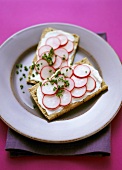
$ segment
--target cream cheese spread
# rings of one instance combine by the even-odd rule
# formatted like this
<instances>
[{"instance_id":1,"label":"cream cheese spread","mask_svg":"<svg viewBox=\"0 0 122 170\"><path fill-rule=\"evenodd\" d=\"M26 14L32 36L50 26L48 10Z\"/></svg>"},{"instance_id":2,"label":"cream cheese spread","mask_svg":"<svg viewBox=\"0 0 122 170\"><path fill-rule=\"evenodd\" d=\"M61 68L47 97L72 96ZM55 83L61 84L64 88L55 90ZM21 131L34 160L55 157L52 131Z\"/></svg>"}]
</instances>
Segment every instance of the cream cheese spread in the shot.
<instances>
[{"instance_id":1,"label":"cream cheese spread","mask_svg":"<svg viewBox=\"0 0 122 170\"><path fill-rule=\"evenodd\" d=\"M83 64L86 65L91 69L91 71L90 76L94 78L96 82L96 88L91 92L86 92L85 95L80 98L76 98L72 97L72 99L71 103L79 102L86 98L87 96L92 94L99 90L100 89L101 89L102 78L101 77L99 73L96 69L91 66L87 64ZM53 110L48 109L43 105L42 100L43 95L41 91L40 87L38 87L37 92L38 103L42 106L42 109L43 107L46 111L48 115L50 115L54 113L60 112L63 108L64 107L60 106L57 108Z\"/></svg>"}]
</instances>

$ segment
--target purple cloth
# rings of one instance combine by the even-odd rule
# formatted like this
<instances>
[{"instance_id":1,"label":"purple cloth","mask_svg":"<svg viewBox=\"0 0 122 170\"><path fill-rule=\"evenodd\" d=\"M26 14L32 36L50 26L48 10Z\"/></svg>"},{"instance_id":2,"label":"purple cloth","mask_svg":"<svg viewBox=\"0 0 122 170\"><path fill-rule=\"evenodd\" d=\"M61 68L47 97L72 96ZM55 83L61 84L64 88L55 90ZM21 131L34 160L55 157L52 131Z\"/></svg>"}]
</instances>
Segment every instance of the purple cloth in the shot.
<instances>
[{"instance_id":1,"label":"purple cloth","mask_svg":"<svg viewBox=\"0 0 122 170\"><path fill-rule=\"evenodd\" d=\"M88 138L76 142L59 144L51 143L47 143L36 141L33 140L28 138L21 135L9 128L8 130L6 144L5 150L10 152L10 156L14 157L16 156L20 156L39 155L82 155L86 155L105 156L109 156L111 152L111 129L109 124L108 126L96 134ZM100 36L106 40L106 35L105 33L101 33Z\"/></svg>"}]
</instances>

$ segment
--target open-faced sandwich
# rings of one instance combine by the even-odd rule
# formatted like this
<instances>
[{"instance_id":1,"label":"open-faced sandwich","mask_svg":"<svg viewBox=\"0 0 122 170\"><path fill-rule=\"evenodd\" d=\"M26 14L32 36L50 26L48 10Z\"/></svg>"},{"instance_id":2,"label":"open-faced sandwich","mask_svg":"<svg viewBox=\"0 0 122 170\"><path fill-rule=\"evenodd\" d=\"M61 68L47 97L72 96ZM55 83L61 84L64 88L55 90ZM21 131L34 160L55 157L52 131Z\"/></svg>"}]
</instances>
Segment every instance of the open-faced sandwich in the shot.
<instances>
[{"instance_id":1,"label":"open-faced sandwich","mask_svg":"<svg viewBox=\"0 0 122 170\"><path fill-rule=\"evenodd\" d=\"M91 99L96 95L97 95L108 88L108 87L104 81L101 77L99 73L91 64L86 57L83 60L71 66L67 65L60 68L55 71L49 76L49 72L48 67L42 72L42 78L44 75L44 80L31 87L29 90L31 95L35 101L38 106L40 110L43 114L48 120L52 120L62 115L80 105L81 105L81 109L83 103ZM44 68L47 66L43 67Z\"/></svg>"},{"instance_id":2,"label":"open-faced sandwich","mask_svg":"<svg viewBox=\"0 0 122 170\"><path fill-rule=\"evenodd\" d=\"M56 70L62 67L67 66L72 64L74 59L75 55L79 40L79 36L76 34L72 34L61 30L57 30L52 28L46 28L42 33L40 40L38 44L36 52L34 58L32 62L32 66L30 68L27 81L28 83L35 84L39 81L43 81L43 80L48 78L53 74L54 74ZM46 71L46 75L45 73Z\"/></svg>"}]
</instances>

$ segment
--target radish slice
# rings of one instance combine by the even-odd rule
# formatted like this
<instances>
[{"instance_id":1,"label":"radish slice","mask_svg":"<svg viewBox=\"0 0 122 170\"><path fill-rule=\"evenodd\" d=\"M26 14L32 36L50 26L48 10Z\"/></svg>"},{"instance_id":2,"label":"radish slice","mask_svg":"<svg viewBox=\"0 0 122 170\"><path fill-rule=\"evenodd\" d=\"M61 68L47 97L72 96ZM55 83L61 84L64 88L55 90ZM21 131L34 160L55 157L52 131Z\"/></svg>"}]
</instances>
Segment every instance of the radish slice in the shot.
<instances>
[{"instance_id":1,"label":"radish slice","mask_svg":"<svg viewBox=\"0 0 122 170\"><path fill-rule=\"evenodd\" d=\"M96 87L96 81L94 79L94 77L93 79L90 75L88 78L88 81L86 86L87 88L88 93L89 92L93 91Z\"/></svg>"},{"instance_id":2,"label":"radish slice","mask_svg":"<svg viewBox=\"0 0 122 170\"><path fill-rule=\"evenodd\" d=\"M61 70L61 74L64 74L64 76L69 77L71 77L73 73L73 70L68 66L64 66L66 67L62 67Z\"/></svg>"},{"instance_id":3,"label":"radish slice","mask_svg":"<svg viewBox=\"0 0 122 170\"><path fill-rule=\"evenodd\" d=\"M56 37L51 37L46 40L46 45L50 45L53 49L57 49L60 45L61 44L60 40Z\"/></svg>"},{"instance_id":4,"label":"radish slice","mask_svg":"<svg viewBox=\"0 0 122 170\"><path fill-rule=\"evenodd\" d=\"M43 105L48 109L56 109L60 104L60 98L58 97L54 94L55 95L49 95L51 96L47 95L44 95L43 99L42 100Z\"/></svg>"},{"instance_id":5,"label":"radish slice","mask_svg":"<svg viewBox=\"0 0 122 170\"><path fill-rule=\"evenodd\" d=\"M85 86L87 82L87 78L77 78L77 77L73 75L71 78L72 79L73 79L75 83L75 87L77 87L77 88Z\"/></svg>"},{"instance_id":6,"label":"radish slice","mask_svg":"<svg viewBox=\"0 0 122 170\"><path fill-rule=\"evenodd\" d=\"M73 42L69 41L68 42L65 46L62 47L64 48L69 52L73 51L74 47L74 46Z\"/></svg>"},{"instance_id":7,"label":"radish slice","mask_svg":"<svg viewBox=\"0 0 122 170\"><path fill-rule=\"evenodd\" d=\"M49 51L45 51L47 52L41 53L43 54L39 57L43 59L44 54L46 54L48 56L49 55ZM52 57L52 61L54 64L56 60L56 56L54 54Z\"/></svg>"},{"instance_id":8,"label":"radish slice","mask_svg":"<svg viewBox=\"0 0 122 170\"><path fill-rule=\"evenodd\" d=\"M56 37L58 37L61 43L61 45L65 45L66 44L68 40L66 36L64 35L59 35Z\"/></svg>"},{"instance_id":9,"label":"radish slice","mask_svg":"<svg viewBox=\"0 0 122 170\"><path fill-rule=\"evenodd\" d=\"M85 65L77 65L74 69L74 74L75 76L80 78L87 77L89 76L91 71L89 67Z\"/></svg>"},{"instance_id":10,"label":"radish slice","mask_svg":"<svg viewBox=\"0 0 122 170\"><path fill-rule=\"evenodd\" d=\"M62 59L62 63L60 67L61 68L65 66L68 66L68 62L63 60Z\"/></svg>"},{"instance_id":11,"label":"radish slice","mask_svg":"<svg viewBox=\"0 0 122 170\"><path fill-rule=\"evenodd\" d=\"M52 84L48 81L44 83L41 87L42 93L44 94L51 95L56 93L58 88L56 84L54 83Z\"/></svg>"},{"instance_id":12,"label":"radish slice","mask_svg":"<svg viewBox=\"0 0 122 170\"><path fill-rule=\"evenodd\" d=\"M44 66L41 71L40 74L40 75L43 80L48 78L51 77L52 74L54 74L55 70L53 67L49 66Z\"/></svg>"},{"instance_id":13,"label":"radish slice","mask_svg":"<svg viewBox=\"0 0 122 170\"><path fill-rule=\"evenodd\" d=\"M61 101L60 104L61 106L65 106L71 103L72 98L71 94L68 90L64 89L64 90L61 97L60 96Z\"/></svg>"},{"instance_id":14,"label":"radish slice","mask_svg":"<svg viewBox=\"0 0 122 170\"><path fill-rule=\"evenodd\" d=\"M44 66L48 66L48 62L47 61L43 59L39 59L36 63L35 65L35 69L39 74L41 70Z\"/></svg>"},{"instance_id":15,"label":"radish slice","mask_svg":"<svg viewBox=\"0 0 122 170\"><path fill-rule=\"evenodd\" d=\"M38 51L39 58L44 52L50 51L52 47L48 45L43 45L45 46L41 46Z\"/></svg>"},{"instance_id":16,"label":"radish slice","mask_svg":"<svg viewBox=\"0 0 122 170\"><path fill-rule=\"evenodd\" d=\"M72 97L79 98L83 96L86 92L86 86L85 86L81 88L75 88L71 91Z\"/></svg>"},{"instance_id":17,"label":"radish slice","mask_svg":"<svg viewBox=\"0 0 122 170\"><path fill-rule=\"evenodd\" d=\"M59 56L63 59L67 60L69 56L67 50L63 48L59 48L55 50L54 53L58 56Z\"/></svg>"},{"instance_id":18,"label":"radish slice","mask_svg":"<svg viewBox=\"0 0 122 170\"><path fill-rule=\"evenodd\" d=\"M56 60L55 63L53 65L54 69L58 69L62 64L62 60L61 57L57 56L56 58L55 56Z\"/></svg>"},{"instance_id":19,"label":"radish slice","mask_svg":"<svg viewBox=\"0 0 122 170\"><path fill-rule=\"evenodd\" d=\"M70 78L66 78L65 81L66 79L69 83L69 86L65 87L65 89L69 90L67 91L72 91L74 89L75 85L75 84L74 80Z\"/></svg>"}]
</instances>

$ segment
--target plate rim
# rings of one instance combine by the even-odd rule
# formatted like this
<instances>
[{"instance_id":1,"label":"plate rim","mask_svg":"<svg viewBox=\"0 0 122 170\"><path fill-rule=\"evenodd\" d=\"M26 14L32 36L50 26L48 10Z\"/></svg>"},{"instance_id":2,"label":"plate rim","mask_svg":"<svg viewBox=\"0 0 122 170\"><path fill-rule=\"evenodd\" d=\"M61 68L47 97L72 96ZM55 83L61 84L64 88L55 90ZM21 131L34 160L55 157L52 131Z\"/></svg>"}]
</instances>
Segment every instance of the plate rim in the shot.
<instances>
[{"instance_id":1,"label":"plate rim","mask_svg":"<svg viewBox=\"0 0 122 170\"><path fill-rule=\"evenodd\" d=\"M114 118L117 114L120 108L121 108L122 102L121 100L119 107L118 108L111 119L102 127L96 131L95 131L92 133L86 136L71 140L65 141L49 141L41 139L35 138L33 137L23 133L19 131L8 123L8 122L5 121L7 120L4 120L1 114L0 112L0 117L2 121L15 131L19 133L20 134L32 139L39 141L50 143L66 143L77 141L88 137L93 135L94 134L98 132L108 125ZM24 33L22 32L33 28L34 28L42 26L46 26L52 24L56 25L54 24L60 25L71 26L79 28L87 31L100 38L101 39L100 37L93 32L85 28L72 24L63 23L55 22L49 22L51 23L40 24L34 25L23 29L17 32L11 36L5 41L4 41L0 47L0 50L10 39L11 41L11 38L21 33ZM114 51L120 62L121 63L120 59L116 53L115 51ZM110 47L113 51L114 49L107 43L109 42L106 42Z\"/></svg>"}]
</instances>

